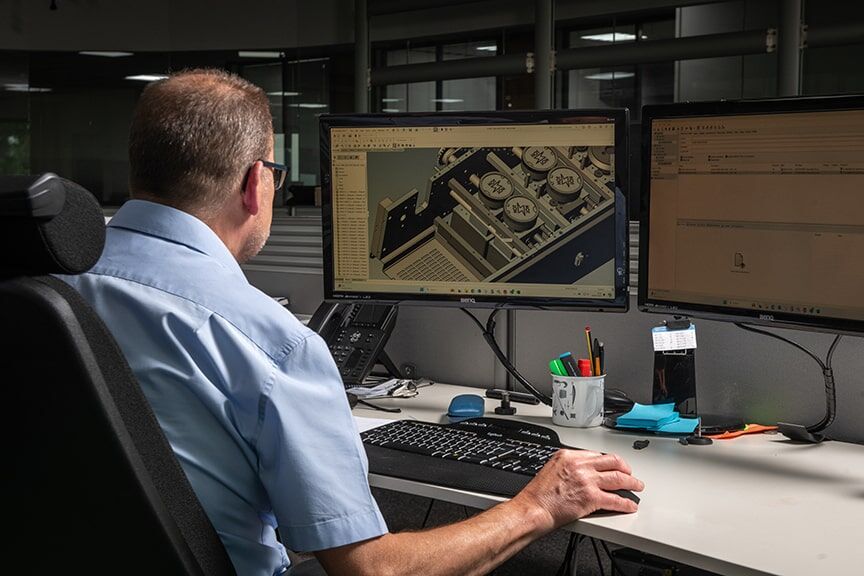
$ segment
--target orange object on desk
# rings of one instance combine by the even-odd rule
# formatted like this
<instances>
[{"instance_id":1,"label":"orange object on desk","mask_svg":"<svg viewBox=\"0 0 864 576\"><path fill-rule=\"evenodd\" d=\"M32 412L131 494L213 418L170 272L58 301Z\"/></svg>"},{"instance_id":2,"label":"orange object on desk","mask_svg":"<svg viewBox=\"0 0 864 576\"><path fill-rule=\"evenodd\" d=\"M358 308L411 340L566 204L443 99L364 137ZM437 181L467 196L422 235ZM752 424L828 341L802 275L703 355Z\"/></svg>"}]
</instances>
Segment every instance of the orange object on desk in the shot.
<instances>
[{"instance_id":1,"label":"orange object on desk","mask_svg":"<svg viewBox=\"0 0 864 576\"><path fill-rule=\"evenodd\" d=\"M739 430L723 432L722 434L706 435L706 436L713 439L732 439L747 434L761 433L768 431L776 430L778 426L771 426L756 424L745 424L744 428Z\"/></svg>"}]
</instances>

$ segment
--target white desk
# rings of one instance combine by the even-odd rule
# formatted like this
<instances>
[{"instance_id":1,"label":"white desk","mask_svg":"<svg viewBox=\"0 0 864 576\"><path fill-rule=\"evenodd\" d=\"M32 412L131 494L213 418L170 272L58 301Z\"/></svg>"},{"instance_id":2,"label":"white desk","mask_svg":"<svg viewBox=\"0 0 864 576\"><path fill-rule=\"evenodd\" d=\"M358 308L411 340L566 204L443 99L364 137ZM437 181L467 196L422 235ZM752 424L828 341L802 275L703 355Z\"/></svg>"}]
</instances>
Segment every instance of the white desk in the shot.
<instances>
[{"instance_id":1,"label":"white desk","mask_svg":"<svg viewBox=\"0 0 864 576\"><path fill-rule=\"evenodd\" d=\"M638 512L632 515L617 515L579 520L567 529L722 574L841 575L864 573L864 446L835 442L812 445L791 444L782 435L750 435L705 446L683 446L676 439L618 432L602 428L582 429L554 427L564 444L623 455L646 486ZM423 389L418 397L407 399L377 400L380 405L402 407L401 415L356 407L354 415L371 418L406 418L442 422L449 400L458 393L484 394L480 389L437 384ZM370 485L483 509L493 506L502 498L372 474ZM550 407L517 404L517 419L552 427ZM632 448L634 439L650 438L650 446L638 451ZM486 399L487 416L493 416L497 401Z\"/></svg>"}]
</instances>

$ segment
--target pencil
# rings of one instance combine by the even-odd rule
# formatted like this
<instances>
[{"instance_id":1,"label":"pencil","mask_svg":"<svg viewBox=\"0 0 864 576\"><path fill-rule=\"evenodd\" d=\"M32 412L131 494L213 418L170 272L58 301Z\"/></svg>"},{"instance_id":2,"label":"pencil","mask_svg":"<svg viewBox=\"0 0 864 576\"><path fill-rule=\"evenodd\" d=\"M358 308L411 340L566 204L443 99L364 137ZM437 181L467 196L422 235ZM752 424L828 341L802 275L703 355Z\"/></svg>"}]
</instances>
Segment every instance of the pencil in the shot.
<instances>
[{"instance_id":1,"label":"pencil","mask_svg":"<svg viewBox=\"0 0 864 576\"><path fill-rule=\"evenodd\" d=\"M594 371L594 355L592 350L591 333L590 327L586 325L585 332L587 344L588 355L590 363L591 372L590 376L595 376Z\"/></svg>"}]
</instances>

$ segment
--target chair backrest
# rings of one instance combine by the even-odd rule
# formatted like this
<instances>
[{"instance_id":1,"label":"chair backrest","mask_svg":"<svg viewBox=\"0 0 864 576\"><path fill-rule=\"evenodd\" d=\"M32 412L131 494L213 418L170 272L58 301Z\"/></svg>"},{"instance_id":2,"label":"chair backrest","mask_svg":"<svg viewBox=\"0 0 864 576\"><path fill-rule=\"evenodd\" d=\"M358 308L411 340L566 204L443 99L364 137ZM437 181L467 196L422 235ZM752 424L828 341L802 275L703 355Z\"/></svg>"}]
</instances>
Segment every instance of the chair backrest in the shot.
<instances>
[{"instance_id":1,"label":"chair backrest","mask_svg":"<svg viewBox=\"0 0 864 576\"><path fill-rule=\"evenodd\" d=\"M104 218L97 202L86 190L51 174L35 177L0 177L0 327L5 333L0 351L0 380L3 386L3 425L8 471L4 473L4 521L14 534L3 563L24 568L24 573L79 569L88 574L160 574L231 575L235 573L228 554L202 508L120 350L107 328L76 291L48 273L83 273L99 259L105 240Z\"/></svg>"}]
</instances>

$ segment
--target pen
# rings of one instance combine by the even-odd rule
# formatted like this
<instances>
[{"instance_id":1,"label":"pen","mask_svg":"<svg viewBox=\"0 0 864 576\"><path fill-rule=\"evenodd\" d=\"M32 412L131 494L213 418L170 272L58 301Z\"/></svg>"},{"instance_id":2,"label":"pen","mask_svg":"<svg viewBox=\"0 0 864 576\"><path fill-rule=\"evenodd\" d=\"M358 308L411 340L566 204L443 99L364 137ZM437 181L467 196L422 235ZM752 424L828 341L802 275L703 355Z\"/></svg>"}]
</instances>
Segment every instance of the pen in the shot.
<instances>
[{"instance_id":1,"label":"pen","mask_svg":"<svg viewBox=\"0 0 864 576\"><path fill-rule=\"evenodd\" d=\"M589 361L591 370L591 376L594 376L594 358L592 350L591 333L590 327L586 325L585 331Z\"/></svg>"},{"instance_id":2,"label":"pen","mask_svg":"<svg viewBox=\"0 0 864 576\"><path fill-rule=\"evenodd\" d=\"M593 341L593 346L592 350L594 362L594 375L598 376L602 375L602 370L600 358L599 353L599 340L595 337Z\"/></svg>"},{"instance_id":3,"label":"pen","mask_svg":"<svg viewBox=\"0 0 864 576\"><path fill-rule=\"evenodd\" d=\"M598 347L599 362L600 366L601 375L605 373L605 357L604 346L603 342L599 342Z\"/></svg>"},{"instance_id":4,"label":"pen","mask_svg":"<svg viewBox=\"0 0 864 576\"><path fill-rule=\"evenodd\" d=\"M563 365L569 376L579 376L578 369L577 365L572 356L571 352L567 352L560 355L559 359Z\"/></svg>"}]
</instances>

